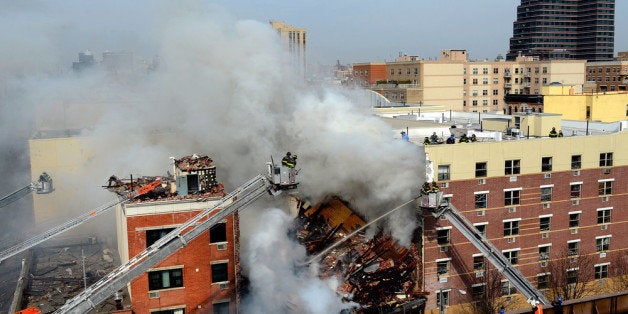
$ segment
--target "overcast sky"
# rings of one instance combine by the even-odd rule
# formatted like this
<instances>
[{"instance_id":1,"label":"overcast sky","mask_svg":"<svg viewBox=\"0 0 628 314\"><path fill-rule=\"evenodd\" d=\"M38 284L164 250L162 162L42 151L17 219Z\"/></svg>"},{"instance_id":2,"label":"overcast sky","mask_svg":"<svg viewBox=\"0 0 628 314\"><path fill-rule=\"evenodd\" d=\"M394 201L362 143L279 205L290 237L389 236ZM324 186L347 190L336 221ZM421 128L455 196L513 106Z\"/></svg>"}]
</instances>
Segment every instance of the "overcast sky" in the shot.
<instances>
[{"instance_id":1,"label":"overcast sky","mask_svg":"<svg viewBox=\"0 0 628 314\"><path fill-rule=\"evenodd\" d=\"M472 59L493 59L499 54L505 55L509 47L509 39L512 35L512 24L516 17L516 8L521 0L402 0L398 1L318 0L300 0L294 1L278 0L268 1L261 5L257 0L218 0L238 18L265 21L273 20L284 21L289 25L307 28L309 39L308 53L310 60L326 64L334 64L338 59L343 64L357 62L380 61L391 61L401 52L408 55L418 55L424 58L436 58L441 49L467 49ZM615 51L628 51L628 36L620 31L628 29L628 0L616 0L616 30Z\"/></svg>"}]
</instances>

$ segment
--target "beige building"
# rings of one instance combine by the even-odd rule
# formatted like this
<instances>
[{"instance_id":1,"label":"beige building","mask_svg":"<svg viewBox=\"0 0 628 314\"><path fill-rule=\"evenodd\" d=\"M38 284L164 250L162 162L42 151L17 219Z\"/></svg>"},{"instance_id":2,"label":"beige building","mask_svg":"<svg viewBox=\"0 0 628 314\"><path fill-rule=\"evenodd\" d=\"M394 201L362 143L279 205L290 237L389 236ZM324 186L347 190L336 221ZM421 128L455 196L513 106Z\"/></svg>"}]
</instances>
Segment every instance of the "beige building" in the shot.
<instances>
[{"instance_id":1,"label":"beige building","mask_svg":"<svg viewBox=\"0 0 628 314\"><path fill-rule=\"evenodd\" d=\"M548 86L543 88L544 100L543 106L546 113L559 113L563 115L563 119L567 120L612 122L617 121L626 120L628 113L628 93L620 92L582 93L580 86L566 86L556 85L554 86Z\"/></svg>"},{"instance_id":2,"label":"beige building","mask_svg":"<svg viewBox=\"0 0 628 314\"><path fill-rule=\"evenodd\" d=\"M270 24L279 34L284 44L293 57L293 61L296 63L303 73L306 73L307 68L306 57L306 40L307 30L304 28L299 28L288 25L284 22L276 21L271 21Z\"/></svg>"},{"instance_id":3,"label":"beige building","mask_svg":"<svg viewBox=\"0 0 628 314\"><path fill-rule=\"evenodd\" d=\"M546 86L553 82L559 82L565 84L584 84L585 61L577 60L551 60L541 61L535 57L519 57L514 61L499 59L492 61L468 61L468 53L464 50L441 50L440 60L422 60L417 57L409 58L401 56L394 62L386 62L386 76L381 78L372 78L372 81L384 80L388 83L371 85L371 89L380 93L393 102L415 104L429 104L440 105L450 110L474 112L505 112L504 95L513 94L526 94L539 95L543 86Z\"/></svg>"}]
</instances>

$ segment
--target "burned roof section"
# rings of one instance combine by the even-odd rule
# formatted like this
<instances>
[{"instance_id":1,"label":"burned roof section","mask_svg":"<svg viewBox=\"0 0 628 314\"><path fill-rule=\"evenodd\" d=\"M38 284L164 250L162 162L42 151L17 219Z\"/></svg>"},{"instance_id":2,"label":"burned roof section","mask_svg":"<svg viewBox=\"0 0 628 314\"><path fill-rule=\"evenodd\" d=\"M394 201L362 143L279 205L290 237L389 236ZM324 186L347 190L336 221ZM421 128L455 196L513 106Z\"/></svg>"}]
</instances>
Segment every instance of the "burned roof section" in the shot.
<instances>
[{"instance_id":1,"label":"burned roof section","mask_svg":"<svg viewBox=\"0 0 628 314\"><path fill-rule=\"evenodd\" d=\"M179 159L175 159L175 166L182 171L189 172L194 171L203 170L215 167L213 160L208 156L204 156L195 154L190 156L186 156Z\"/></svg>"}]
</instances>

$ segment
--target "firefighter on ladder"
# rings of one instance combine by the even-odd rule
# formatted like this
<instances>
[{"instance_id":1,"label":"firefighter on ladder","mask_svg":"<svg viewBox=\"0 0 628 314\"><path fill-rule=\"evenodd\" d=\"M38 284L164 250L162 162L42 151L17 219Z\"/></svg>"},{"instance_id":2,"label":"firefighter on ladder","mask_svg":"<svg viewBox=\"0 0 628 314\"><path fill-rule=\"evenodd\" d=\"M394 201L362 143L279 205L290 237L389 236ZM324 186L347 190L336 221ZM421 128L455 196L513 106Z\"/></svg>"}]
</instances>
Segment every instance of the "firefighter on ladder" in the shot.
<instances>
[{"instance_id":1,"label":"firefighter on ladder","mask_svg":"<svg viewBox=\"0 0 628 314\"><path fill-rule=\"evenodd\" d=\"M283 157L282 162L282 166L284 166L290 168L294 168L296 165L297 154L293 155L289 152L287 152L286 156Z\"/></svg>"}]
</instances>

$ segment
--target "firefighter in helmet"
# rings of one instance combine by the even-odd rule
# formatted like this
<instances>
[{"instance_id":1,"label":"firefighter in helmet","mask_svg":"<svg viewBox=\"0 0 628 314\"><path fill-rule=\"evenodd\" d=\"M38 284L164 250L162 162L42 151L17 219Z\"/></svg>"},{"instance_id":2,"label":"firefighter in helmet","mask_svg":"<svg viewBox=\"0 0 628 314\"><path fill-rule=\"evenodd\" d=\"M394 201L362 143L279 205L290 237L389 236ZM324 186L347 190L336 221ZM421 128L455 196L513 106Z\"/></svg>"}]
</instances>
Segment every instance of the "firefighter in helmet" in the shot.
<instances>
[{"instance_id":1,"label":"firefighter in helmet","mask_svg":"<svg viewBox=\"0 0 628 314\"><path fill-rule=\"evenodd\" d=\"M296 165L297 154L293 155L289 152L287 152L287 154L283 157L282 162L282 166L284 166L290 168L294 168Z\"/></svg>"}]
</instances>

